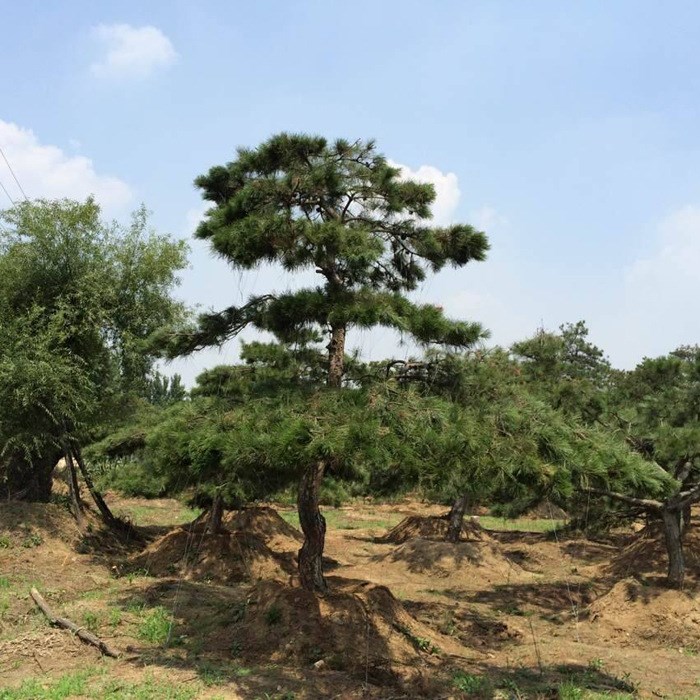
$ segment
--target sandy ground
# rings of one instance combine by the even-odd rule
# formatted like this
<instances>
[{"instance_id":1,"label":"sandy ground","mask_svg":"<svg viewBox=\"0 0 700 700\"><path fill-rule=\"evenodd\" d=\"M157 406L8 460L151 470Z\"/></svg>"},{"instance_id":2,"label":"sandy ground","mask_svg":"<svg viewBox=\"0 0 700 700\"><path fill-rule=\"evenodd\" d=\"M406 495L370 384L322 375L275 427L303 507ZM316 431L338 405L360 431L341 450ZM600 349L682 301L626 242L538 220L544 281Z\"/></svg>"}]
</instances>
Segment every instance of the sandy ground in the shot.
<instances>
[{"instance_id":1,"label":"sandy ground","mask_svg":"<svg viewBox=\"0 0 700 700\"><path fill-rule=\"evenodd\" d=\"M82 536L62 506L0 504L0 688L17 688L31 678L48 686L63 674L88 673L87 690L75 697L178 698L245 698L249 699L463 697L528 698L645 697L700 698L700 607L697 560L700 540L694 536L687 545L691 565L686 590L678 593L662 587L663 551L653 540L633 540L629 533L603 544L533 532L480 532L473 527L457 545L431 539L431 526L397 544L379 539L405 516L435 517L442 509L417 503L394 505L365 504L330 511L325 565L332 593L319 600L297 587L294 565L299 535L269 507L227 517L224 535L206 535L202 526L182 525L184 508L175 501L112 498L115 509L138 514L143 541L117 541L91 521L92 532ZM123 652L119 660L107 660L66 632L49 627L28 596L32 584L39 588L56 611L87 627ZM136 696L135 687L151 688Z\"/></svg>"}]
</instances>

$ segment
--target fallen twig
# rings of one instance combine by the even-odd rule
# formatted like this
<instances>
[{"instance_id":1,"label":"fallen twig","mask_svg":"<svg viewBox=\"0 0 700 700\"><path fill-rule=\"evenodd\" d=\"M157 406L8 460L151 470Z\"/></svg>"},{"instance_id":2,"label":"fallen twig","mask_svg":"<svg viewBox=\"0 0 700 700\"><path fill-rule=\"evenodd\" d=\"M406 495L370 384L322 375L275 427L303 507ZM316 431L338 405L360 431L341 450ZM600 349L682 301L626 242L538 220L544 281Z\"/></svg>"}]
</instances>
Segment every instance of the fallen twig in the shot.
<instances>
[{"instance_id":1,"label":"fallen twig","mask_svg":"<svg viewBox=\"0 0 700 700\"><path fill-rule=\"evenodd\" d=\"M118 659L119 653L93 634L80 627L68 619L56 616L36 588L32 588L30 593L32 598L37 605L48 619L51 625L57 626L71 631L83 641L99 649L103 654Z\"/></svg>"}]
</instances>

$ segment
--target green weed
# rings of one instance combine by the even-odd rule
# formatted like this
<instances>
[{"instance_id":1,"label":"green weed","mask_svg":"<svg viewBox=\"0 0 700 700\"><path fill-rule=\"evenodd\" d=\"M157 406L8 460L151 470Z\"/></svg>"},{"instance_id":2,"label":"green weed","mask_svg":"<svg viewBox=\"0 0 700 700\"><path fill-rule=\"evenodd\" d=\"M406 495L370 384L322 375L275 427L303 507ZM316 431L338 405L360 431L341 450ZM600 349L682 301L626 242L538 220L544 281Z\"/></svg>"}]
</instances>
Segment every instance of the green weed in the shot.
<instances>
[{"instance_id":1,"label":"green weed","mask_svg":"<svg viewBox=\"0 0 700 700\"><path fill-rule=\"evenodd\" d=\"M122 620L122 612L118 609L115 608L110 610L109 615L108 621L110 625L114 628L120 624Z\"/></svg>"},{"instance_id":2,"label":"green weed","mask_svg":"<svg viewBox=\"0 0 700 700\"><path fill-rule=\"evenodd\" d=\"M22 547L27 548L33 548L38 546L43 543L43 539L40 534L36 533L30 533L22 542Z\"/></svg>"},{"instance_id":3,"label":"green weed","mask_svg":"<svg viewBox=\"0 0 700 700\"><path fill-rule=\"evenodd\" d=\"M83 615L83 619L84 625L89 631L94 632L98 629L100 620L97 614L91 611L85 611Z\"/></svg>"},{"instance_id":4,"label":"green weed","mask_svg":"<svg viewBox=\"0 0 700 700\"><path fill-rule=\"evenodd\" d=\"M139 623L137 633L138 638L152 643L158 645L164 645L168 638L173 624L173 619L171 613L166 609L160 606L147 611L143 616L143 618Z\"/></svg>"},{"instance_id":5,"label":"green weed","mask_svg":"<svg viewBox=\"0 0 700 700\"><path fill-rule=\"evenodd\" d=\"M62 700L73 697L86 695L87 681L97 672L93 669L86 669L73 673L65 674L53 682L44 682L38 679L27 679L17 688L0 690L0 700Z\"/></svg>"},{"instance_id":6,"label":"green weed","mask_svg":"<svg viewBox=\"0 0 700 700\"><path fill-rule=\"evenodd\" d=\"M227 682L228 676L223 666L213 664L209 662L202 662L197 669L197 674L202 682L209 687L223 684Z\"/></svg>"},{"instance_id":7,"label":"green weed","mask_svg":"<svg viewBox=\"0 0 700 700\"><path fill-rule=\"evenodd\" d=\"M265 619L268 625L272 626L280 623L282 619L282 612L280 608L273 604L265 613Z\"/></svg>"},{"instance_id":8,"label":"green weed","mask_svg":"<svg viewBox=\"0 0 700 700\"><path fill-rule=\"evenodd\" d=\"M90 696L96 700L150 700L193 700L198 693L195 689L183 687L150 678L143 682L129 683L118 680L111 681Z\"/></svg>"},{"instance_id":9,"label":"green weed","mask_svg":"<svg viewBox=\"0 0 700 700\"><path fill-rule=\"evenodd\" d=\"M453 677L453 684L455 688L469 695L477 695L488 694L491 689L491 684L488 678L481 676L477 676L458 671Z\"/></svg>"}]
</instances>

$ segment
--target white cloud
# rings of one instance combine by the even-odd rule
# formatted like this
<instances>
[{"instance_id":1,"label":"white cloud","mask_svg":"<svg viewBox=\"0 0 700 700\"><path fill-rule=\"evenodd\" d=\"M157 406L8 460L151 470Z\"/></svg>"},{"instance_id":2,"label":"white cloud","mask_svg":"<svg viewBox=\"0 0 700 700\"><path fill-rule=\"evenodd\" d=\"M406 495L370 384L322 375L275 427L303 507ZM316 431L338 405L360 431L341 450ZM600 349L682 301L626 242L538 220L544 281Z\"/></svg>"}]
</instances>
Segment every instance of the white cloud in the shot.
<instances>
[{"instance_id":1,"label":"white cloud","mask_svg":"<svg viewBox=\"0 0 700 700\"><path fill-rule=\"evenodd\" d=\"M185 234L188 236L192 236L198 226L204 219L206 213L212 206L210 202L202 202L199 206L188 209L185 215Z\"/></svg>"},{"instance_id":2,"label":"white cloud","mask_svg":"<svg viewBox=\"0 0 700 700\"><path fill-rule=\"evenodd\" d=\"M429 183L434 185L436 192L436 199L432 207L433 217L431 221L437 225L448 225L454 222L454 216L459 203L461 193L459 189L457 176L453 173L444 173L434 166L428 165L423 165L414 170L407 166L399 163L389 162L393 167L401 168L401 175L403 179L424 183Z\"/></svg>"},{"instance_id":3,"label":"white cloud","mask_svg":"<svg viewBox=\"0 0 700 700\"><path fill-rule=\"evenodd\" d=\"M132 192L128 185L118 178L97 173L91 160L83 156L68 155L58 147L40 143L34 132L10 122L0 121L0 144L28 198L66 198L82 199L92 194L108 213L116 215L132 198ZM22 197L4 161L0 160L0 179L16 200Z\"/></svg>"},{"instance_id":4,"label":"white cloud","mask_svg":"<svg viewBox=\"0 0 700 700\"><path fill-rule=\"evenodd\" d=\"M110 25L99 25L92 30L105 51L104 55L90 66L91 73L99 78L124 79L143 79L172 64L177 59L177 54L171 42L160 29L152 26L133 27L127 24L114 24Z\"/></svg>"},{"instance_id":5,"label":"white cloud","mask_svg":"<svg viewBox=\"0 0 700 700\"><path fill-rule=\"evenodd\" d=\"M625 339L630 357L621 354L628 364L639 360L642 355L651 356L667 353L681 344L696 343L700 340L700 319L692 310L700 294L700 207L689 205L674 212L661 222L656 248L650 255L636 259L624 272L624 294L621 312L626 327L621 334Z\"/></svg>"},{"instance_id":6,"label":"white cloud","mask_svg":"<svg viewBox=\"0 0 700 700\"><path fill-rule=\"evenodd\" d=\"M508 219L500 214L496 209L490 206L484 206L472 212L469 217L469 222L473 224L477 229L482 230L488 233L494 229L501 228L508 225Z\"/></svg>"},{"instance_id":7,"label":"white cloud","mask_svg":"<svg viewBox=\"0 0 700 700\"><path fill-rule=\"evenodd\" d=\"M626 272L626 282L631 287L652 287L659 291L680 292L687 284L700 291L700 277L698 273L700 262L700 207L688 205L671 214L659 226L660 235L659 246L652 256L636 260Z\"/></svg>"}]
</instances>

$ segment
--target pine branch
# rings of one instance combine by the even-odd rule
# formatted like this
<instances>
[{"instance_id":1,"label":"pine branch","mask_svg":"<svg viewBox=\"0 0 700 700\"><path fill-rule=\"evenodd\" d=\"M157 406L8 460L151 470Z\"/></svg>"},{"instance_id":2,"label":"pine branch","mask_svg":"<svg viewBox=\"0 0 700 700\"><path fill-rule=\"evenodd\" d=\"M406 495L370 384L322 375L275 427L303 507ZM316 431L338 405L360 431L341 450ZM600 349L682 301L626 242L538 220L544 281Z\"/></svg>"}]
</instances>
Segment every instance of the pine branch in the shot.
<instances>
[{"instance_id":1,"label":"pine branch","mask_svg":"<svg viewBox=\"0 0 700 700\"><path fill-rule=\"evenodd\" d=\"M259 319L270 302L276 298L272 295L263 295L251 299L248 303L240 307L232 306L217 313L202 314L199 318L197 327L167 333L163 336L154 339L154 343L163 353L169 359L192 353L213 345L220 345L236 335L249 325Z\"/></svg>"},{"instance_id":2,"label":"pine branch","mask_svg":"<svg viewBox=\"0 0 700 700\"><path fill-rule=\"evenodd\" d=\"M654 511L660 511L664 508L664 504L660 501L649 499L643 499L630 496L616 492L595 488L586 488L580 490L584 493L604 496L631 505Z\"/></svg>"}]
</instances>

